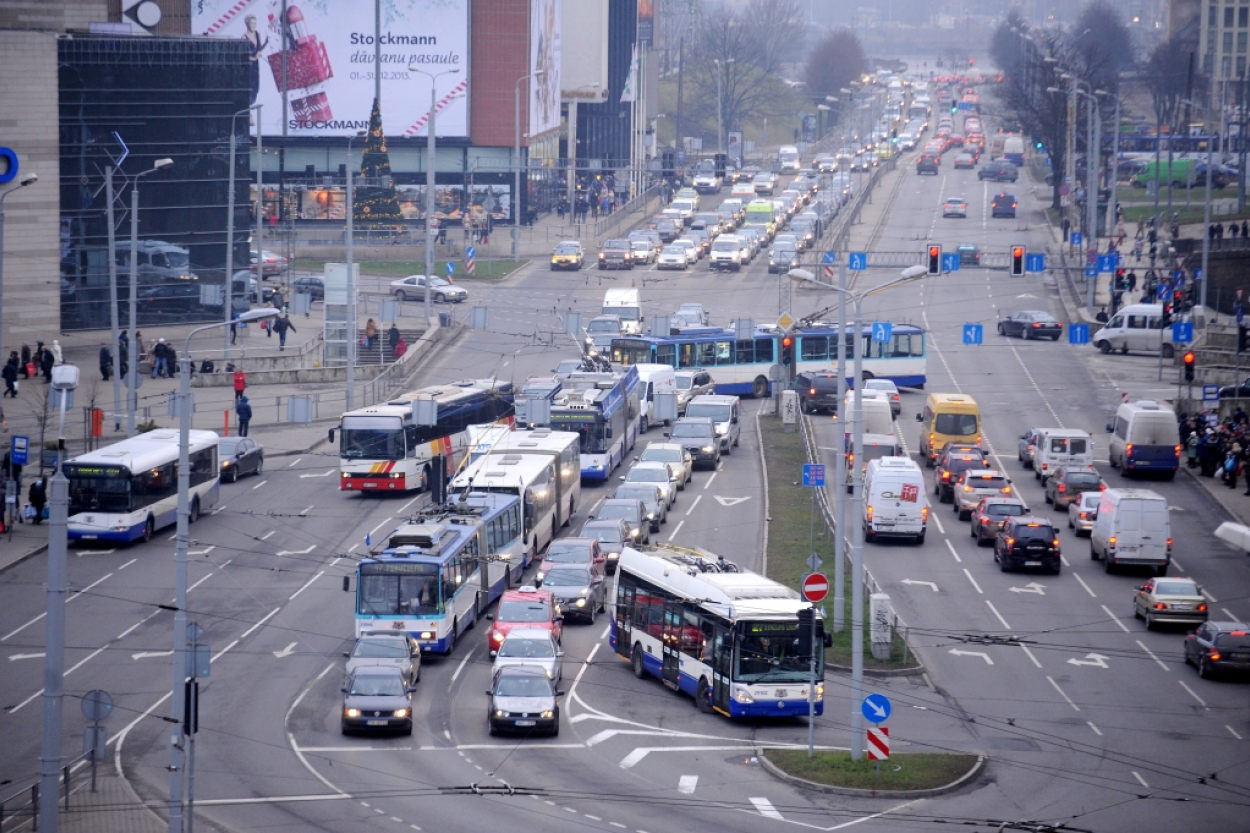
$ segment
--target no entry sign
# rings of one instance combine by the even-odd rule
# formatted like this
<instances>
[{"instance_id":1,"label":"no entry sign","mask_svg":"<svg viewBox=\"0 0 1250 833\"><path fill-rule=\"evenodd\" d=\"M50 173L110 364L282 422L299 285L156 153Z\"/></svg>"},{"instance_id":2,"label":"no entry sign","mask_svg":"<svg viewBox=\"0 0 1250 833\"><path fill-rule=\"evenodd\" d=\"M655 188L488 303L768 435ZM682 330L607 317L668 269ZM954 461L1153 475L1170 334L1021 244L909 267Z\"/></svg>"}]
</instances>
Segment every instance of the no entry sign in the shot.
<instances>
[{"instance_id":1,"label":"no entry sign","mask_svg":"<svg viewBox=\"0 0 1250 833\"><path fill-rule=\"evenodd\" d=\"M824 600L828 594L829 584L827 576L822 573L812 573L804 578L802 584L802 593L804 598L808 601L814 603L818 603Z\"/></svg>"}]
</instances>

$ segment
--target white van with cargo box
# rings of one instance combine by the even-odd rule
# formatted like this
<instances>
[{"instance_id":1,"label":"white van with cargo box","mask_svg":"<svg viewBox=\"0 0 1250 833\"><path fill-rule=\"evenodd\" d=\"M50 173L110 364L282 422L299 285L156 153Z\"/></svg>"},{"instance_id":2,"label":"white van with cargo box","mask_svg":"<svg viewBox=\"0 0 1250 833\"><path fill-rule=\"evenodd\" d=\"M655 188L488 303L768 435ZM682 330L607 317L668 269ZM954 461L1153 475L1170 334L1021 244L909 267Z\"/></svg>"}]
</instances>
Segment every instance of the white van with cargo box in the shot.
<instances>
[{"instance_id":1,"label":"white van with cargo box","mask_svg":"<svg viewBox=\"0 0 1250 833\"><path fill-rule=\"evenodd\" d=\"M1108 574L1121 565L1139 565L1153 567L1156 576L1166 575L1170 563L1172 544L1167 500L1151 490L1135 489L1109 489L1101 493L1097 515L1090 536L1091 560L1103 560Z\"/></svg>"},{"instance_id":2,"label":"white van with cargo box","mask_svg":"<svg viewBox=\"0 0 1250 833\"><path fill-rule=\"evenodd\" d=\"M1090 434L1084 431L1068 429L1042 429L1042 435L1034 449L1033 466L1035 478L1040 481L1045 481L1058 467L1092 467L1094 463L1093 442Z\"/></svg>"},{"instance_id":3,"label":"white van with cargo box","mask_svg":"<svg viewBox=\"0 0 1250 833\"><path fill-rule=\"evenodd\" d=\"M909 537L918 545L924 542L929 510L923 474L918 464L906 457L885 457L869 461L865 485L862 522L865 540L872 543L880 537Z\"/></svg>"},{"instance_id":4,"label":"white van with cargo box","mask_svg":"<svg viewBox=\"0 0 1250 833\"><path fill-rule=\"evenodd\" d=\"M635 288L613 288L606 290L601 311L601 315L615 315L620 318L622 325L622 333L629 335L637 335L641 333L642 321L640 295L639 290Z\"/></svg>"}]
</instances>

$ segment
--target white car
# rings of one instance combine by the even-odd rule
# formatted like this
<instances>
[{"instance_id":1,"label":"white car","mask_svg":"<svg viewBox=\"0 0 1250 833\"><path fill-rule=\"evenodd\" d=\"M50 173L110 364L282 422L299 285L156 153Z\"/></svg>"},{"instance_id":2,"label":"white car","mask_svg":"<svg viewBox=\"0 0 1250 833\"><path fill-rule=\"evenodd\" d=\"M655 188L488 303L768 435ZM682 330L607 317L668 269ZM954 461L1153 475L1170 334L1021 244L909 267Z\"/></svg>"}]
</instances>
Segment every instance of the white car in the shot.
<instances>
[{"instance_id":1,"label":"white car","mask_svg":"<svg viewBox=\"0 0 1250 833\"><path fill-rule=\"evenodd\" d=\"M652 262L656 255L654 247L650 240L643 238L632 238L629 240L635 264L647 264Z\"/></svg>"},{"instance_id":2,"label":"white car","mask_svg":"<svg viewBox=\"0 0 1250 833\"><path fill-rule=\"evenodd\" d=\"M562 678L562 660L563 652L550 631L541 629L516 629L508 632L498 650L492 669L492 677L505 667L526 666L540 668L551 681L556 682Z\"/></svg>"},{"instance_id":3,"label":"white car","mask_svg":"<svg viewBox=\"0 0 1250 833\"><path fill-rule=\"evenodd\" d=\"M685 254L687 266L692 266L696 264L699 258L699 247L696 242L688 238L683 237L674 241L671 245L680 249Z\"/></svg>"},{"instance_id":4,"label":"white car","mask_svg":"<svg viewBox=\"0 0 1250 833\"><path fill-rule=\"evenodd\" d=\"M948 198L944 203L943 208L943 218L955 217L967 219L967 201L962 198L957 197Z\"/></svg>"},{"instance_id":5,"label":"white car","mask_svg":"<svg viewBox=\"0 0 1250 833\"><path fill-rule=\"evenodd\" d=\"M410 299L417 300L424 300L427 277L423 275L412 275L407 277L391 282L391 292L398 300L403 301ZM430 293L433 301L438 302L460 303L468 299L467 290L460 286L452 284L442 278L434 277L429 280Z\"/></svg>"},{"instance_id":6,"label":"white car","mask_svg":"<svg viewBox=\"0 0 1250 833\"><path fill-rule=\"evenodd\" d=\"M1069 529L1074 529L1078 536L1084 535L1089 536L1096 520L1101 495L1100 491L1082 492L1080 499L1069 503L1067 508Z\"/></svg>"},{"instance_id":7,"label":"white car","mask_svg":"<svg viewBox=\"0 0 1250 833\"><path fill-rule=\"evenodd\" d=\"M652 443L647 445L640 457L636 459L640 462L659 462L666 463L679 474L677 487L681 491L692 479L693 461L689 451L679 444L671 443Z\"/></svg>"},{"instance_id":8,"label":"white car","mask_svg":"<svg viewBox=\"0 0 1250 833\"><path fill-rule=\"evenodd\" d=\"M641 483L664 486L666 490L666 500L669 507L673 506L676 500L678 488L678 474L665 462L641 462L635 463L628 473L620 478L625 484Z\"/></svg>"},{"instance_id":9,"label":"white car","mask_svg":"<svg viewBox=\"0 0 1250 833\"><path fill-rule=\"evenodd\" d=\"M687 247L671 244L662 249L657 259L657 269L677 269L684 270L689 268L690 264Z\"/></svg>"},{"instance_id":10,"label":"white car","mask_svg":"<svg viewBox=\"0 0 1250 833\"><path fill-rule=\"evenodd\" d=\"M896 385L892 380L886 379L874 379L864 381L864 390L865 394L869 391L880 391L884 393L890 404L892 413L895 418L899 416L901 409L901 400L899 391Z\"/></svg>"}]
</instances>

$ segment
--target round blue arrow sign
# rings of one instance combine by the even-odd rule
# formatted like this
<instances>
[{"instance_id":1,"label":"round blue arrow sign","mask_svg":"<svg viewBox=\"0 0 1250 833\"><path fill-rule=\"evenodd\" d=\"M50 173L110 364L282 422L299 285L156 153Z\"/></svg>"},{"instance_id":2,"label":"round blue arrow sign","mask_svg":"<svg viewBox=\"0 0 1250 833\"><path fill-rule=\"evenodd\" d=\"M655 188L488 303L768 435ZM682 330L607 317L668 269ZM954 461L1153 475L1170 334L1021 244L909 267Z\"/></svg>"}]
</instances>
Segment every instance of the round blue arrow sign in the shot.
<instances>
[{"instance_id":1,"label":"round blue arrow sign","mask_svg":"<svg viewBox=\"0 0 1250 833\"><path fill-rule=\"evenodd\" d=\"M866 696L862 703L861 709L864 716L868 721L879 724L886 721L890 716L892 709L890 701L886 696L874 693Z\"/></svg>"}]
</instances>

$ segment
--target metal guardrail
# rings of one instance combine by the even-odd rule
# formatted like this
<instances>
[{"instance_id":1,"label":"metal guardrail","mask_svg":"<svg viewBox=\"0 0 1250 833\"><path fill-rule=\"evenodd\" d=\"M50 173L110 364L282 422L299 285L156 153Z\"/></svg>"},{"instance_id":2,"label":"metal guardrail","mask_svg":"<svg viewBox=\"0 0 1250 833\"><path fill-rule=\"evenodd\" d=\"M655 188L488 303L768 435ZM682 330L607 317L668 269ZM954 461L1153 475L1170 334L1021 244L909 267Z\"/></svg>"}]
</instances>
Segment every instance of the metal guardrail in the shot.
<instances>
[{"instance_id":1,"label":"metal guardrail","mask_svg":"<svg viewBox=\"0 0 1250 833\"><path fill-rule=\"evenodd\" d=\"M32 831L38 831L40 808L43 797L41 793L41 778L36 777L34 783L19 790L0 800L0 833L19 831L28 825ZM88 752L79 755L62 763L60 781L64 786L63 795L64 809L69 811L72 785L71 779L72 769L80 762L90 758L92 753ZM14 802L20 799L21 803L14 806Z\"/></svg>"}]
</instances>

